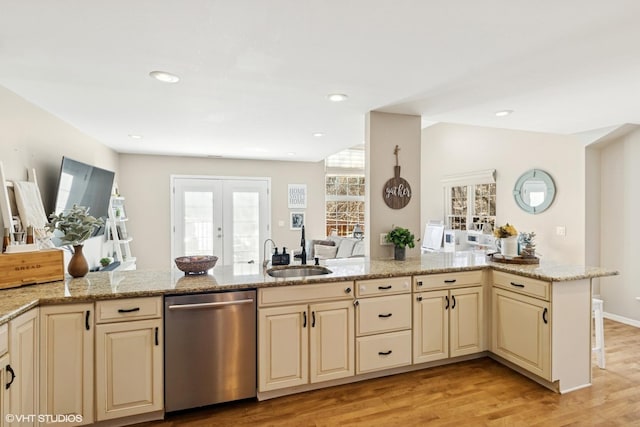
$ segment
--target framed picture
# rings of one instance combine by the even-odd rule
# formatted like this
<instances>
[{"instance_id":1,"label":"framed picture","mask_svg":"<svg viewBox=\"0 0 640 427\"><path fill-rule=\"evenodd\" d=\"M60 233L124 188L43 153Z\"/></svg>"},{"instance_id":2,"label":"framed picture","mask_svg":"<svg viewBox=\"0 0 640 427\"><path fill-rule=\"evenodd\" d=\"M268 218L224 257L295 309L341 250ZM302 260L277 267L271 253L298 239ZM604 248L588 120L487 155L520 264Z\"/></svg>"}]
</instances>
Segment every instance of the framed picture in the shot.
<instances>
[{"instance_id":1,"label":"framed picture","mask_svg":"<svg viewBox=\"0 0 640 427\"><path fill-rule=\"evenodd\" d=\"M306 209L307 205L307 188L306 184L288 184L288 207L291 209Z\"/></svg>"},{"instance_id":2,"label":"framed picture","mask_svg":"<svg viewBox=\"0 0 640 427\"><path fill-rule=\"evenodd\" d=\"M301 229L304 224L304 212L291 212L290 215L290 229L292 230L296 230Z\"/></svg>"}]
</instances>

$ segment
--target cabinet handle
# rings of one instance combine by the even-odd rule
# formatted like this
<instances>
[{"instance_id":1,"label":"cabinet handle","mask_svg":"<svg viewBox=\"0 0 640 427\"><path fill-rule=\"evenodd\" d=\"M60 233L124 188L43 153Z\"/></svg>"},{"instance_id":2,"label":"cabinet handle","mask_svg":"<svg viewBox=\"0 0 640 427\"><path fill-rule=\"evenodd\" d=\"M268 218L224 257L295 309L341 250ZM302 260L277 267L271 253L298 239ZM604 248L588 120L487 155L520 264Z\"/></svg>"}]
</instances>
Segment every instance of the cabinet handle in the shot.
<instances>
[{"instance_id":1,"label":"cabinet handle","mask_svg":"<svg viewBox=\"0 0 640 427\"><path fill-rule=\"evenodd\" d=\"M418 281L417 284L418 288L419 287L423 286L423 282L422 281Z\"/></svg>"},{"instance_id":2,"label":"cabinet handle","mask_svg":"<svg viewBox=\"0 0 640 427\"><path fill-rule=\"evenodd\" d=\"M524 286L526 285L513 282L510 282L511 285L517 287L522 288L526 287Z\"/></svg>"},{"instance_id":3,"label":"cabinet handle","mask_svg":"<svg viewBox=\"0 0 640 427\"><path fill-rule=\"evenodd\" d=\"M456 279L447 279L449 280L444 280L444 283L455 283L456 281Z\"/></svg>"},{"instance_id":4,"label":"cabinet handle","mask_svg":"<svg viewBox=\"0 0 640 427\"><path fill-rule=\"evenodd\" d=\"M90 315L90 310L87 310L85 316L85 326L86 330L90 330L90 321L89 323Z\"/></svg>"},{"instance_id":5,"label":"cabinet handle","mask_svg":"<svg viewBox=\"0 0 640 427\"><path fill-rule=\"evenodd\" d=\"M388 318L392 316L392 313L388 313L386 314L379 314L378 317L381 318Z\"/></svg>"},{"instance_id":6,"label":"cabinet handle","mask_svg":"<svg viewBox=\"0 0 640 427\"><path fill-rule=\"evenodd\" d=\"M546 324L548 324L547 315L548 311L549 310L545 307L542 314L543 322Z\"/></svg>"},{"instance_id":7,"label":"cabinet handle","mask_svg":"<svg viewBox=\"0 0 640 427\"><path fill-rule=\"evenodd\" d=\"M306 328L307 322L307 314L306 312L307 311L303 312L303 328Z\"/></svg>"},{"instance_id":8,"label":"cabinet handle","mask_svg":"<svg viewBox=\"0 0 640 427\"><path fill-rule=\"evenodd\" d=\"M420 302L424 299L423 298L422 296L418 296L416 299L416 301Z\"/></svg>"},{"instance_id":9,"label":"cabinet handle","mask_svg":"<svg viewBox=\"0 0 640 427\"><path fill-rule=\"evenodd\" d=\"M315 315L315 311L312 311L312 323L311 327L315 327L316 319Z\"/></svg>"},{"instance_id":10,"label":"cabinet handle","mask_svg":"<svg viewBox=\"0 0 640 427\"><path fill-rule=\"evenodd\" d=\"M355 307L359 306L359 300L354 300L353 304Z\"/></svg>"},{"instance_id":11,"label":"cabinet handle","mask_svg":"<svg viewBox=\"0 0 640 427\"><path fill-rule=\"evenodd\" d=\"M445 310L449 308L449 300L448 296L445 296L446 303Z\"/></svg>"},{"instance_id":12,"label":"cabinet handle","mask_svg":"<svg viewBox=\"0 0 640 427\"><path fill-rule=\"evenodd\" d=\"M352 288L348 287L345 289L345 293L348 294L350 294L352 290L350 289Z\"/></svg>"},{"instance_id":13,"label":"cabinet handle","mask_svg":"<svg viewBox=\"0 0 640 427\"><path fill-rule=\"evenodd\" d=\"M392 285L387 285L389 286L378 286L378 290L385 290L392 289Z\"/></svg>"},{"instance_id":14,"label":"cabinet handle","mask_svg":"<svg viewBox=\"0 0 640 427\"><path fill-rule=\"evenodd\" d=\"M158 337L159 332L159 328L157 327L155 327L155 345L158 346L159 344L159 335Z\"/></svg>"},{"instance_id":15,"label":"cabinet handle","mask_svg":"<svg viewBox=\"0 0 640 427\"><path fill-rule=\"evenodd\" d=\"M456 303L455 295L454 297L452 294L452 305L451 309L455 309Z\"/></svg>"},{"instance_id":16,"label":"cabinet handle","mask_svg":"<svg viewBox=\"0 0 640 427\"><path fill-rule=\"evenodd\" d=\"M140 311L140 308L138 307L134 307L136 308L126 309L118 309L118 313L128 313Z\"/></svg>"},{"instance_id":17,"label":"cabinet handle","mask_svg":"<svg viewBox=\"0 0 640 427\"><path fill-rule=\"evenodd\" d=\"M16 376L15 373L12 368L8 363L5 368L6 371L10 374L11 374L11 379L9 382L5 384L5 389L9 389L11 385L15 379Z\"/></svg>"},{"instance_id":18,"label":"cabinet handle","mask_svg":"<svg viewBox=\"0 0 640 427\"><path fill-rule=\"evenodd\" d=\"M383 355L390 355L392 352L392 350L389 350L385 352L378 352L378 354L382 356Z\"/></svg>"}]
</instances>

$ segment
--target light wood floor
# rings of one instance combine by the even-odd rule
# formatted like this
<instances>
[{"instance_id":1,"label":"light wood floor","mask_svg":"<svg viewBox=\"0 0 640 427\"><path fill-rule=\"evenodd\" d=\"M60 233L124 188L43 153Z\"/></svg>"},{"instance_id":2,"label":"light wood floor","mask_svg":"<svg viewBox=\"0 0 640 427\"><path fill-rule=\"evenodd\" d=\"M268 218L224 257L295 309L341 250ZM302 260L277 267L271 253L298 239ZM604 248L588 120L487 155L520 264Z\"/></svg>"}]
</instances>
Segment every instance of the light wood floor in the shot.
<instances>
[{"instance_id":1,"label":"light wood floor","mask_svg":"<svg viewBox=\"0 0 640 427\"><path fill-rule=\"evenodd\" d=\"M260 402L245 401L219 405L168 416L165 421L143 424L147 426L321 426L346 425L377 426L547 426L640 426L640 329L605 319L606 370L598 369L594 362L592 387L563 395L556 394L488 358L367 381Z\"/></svg>"}]
</instances>

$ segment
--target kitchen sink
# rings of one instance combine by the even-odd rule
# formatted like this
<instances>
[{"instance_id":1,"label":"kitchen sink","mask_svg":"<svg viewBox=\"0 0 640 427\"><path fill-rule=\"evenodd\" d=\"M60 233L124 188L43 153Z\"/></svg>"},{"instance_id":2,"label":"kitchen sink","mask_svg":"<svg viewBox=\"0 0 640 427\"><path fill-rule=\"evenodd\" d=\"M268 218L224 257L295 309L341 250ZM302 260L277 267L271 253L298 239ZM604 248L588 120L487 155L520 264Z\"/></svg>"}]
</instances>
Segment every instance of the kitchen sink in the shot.
<instances>
[{"instance_id":1,"label":"kitchen sink","mask_svg":"<svg viewBox=\"0 0 640 427\"><path fill-rule=\"evenodd\" d=\"M327 268L323 266L308 265L295 265L293 266L283 266L273 267L267 270L267 274L273 277L280 278L303 277L309 276L322 275L332 273L332 271Z\"/></svg>"}]
</instances>

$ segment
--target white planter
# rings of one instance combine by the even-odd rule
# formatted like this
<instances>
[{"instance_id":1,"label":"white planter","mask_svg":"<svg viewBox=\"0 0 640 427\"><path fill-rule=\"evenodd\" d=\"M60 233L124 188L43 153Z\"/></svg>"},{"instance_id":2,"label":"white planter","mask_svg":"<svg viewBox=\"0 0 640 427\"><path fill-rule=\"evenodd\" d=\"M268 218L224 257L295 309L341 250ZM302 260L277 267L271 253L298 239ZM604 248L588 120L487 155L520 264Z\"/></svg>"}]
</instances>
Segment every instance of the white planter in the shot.
<instances>
[{"instance_id":1,"label":"white planter","mask_svg":"<svg viewBox=\"0 0 640 427\"><path fill-rule=\"evenodd\" d=\"M506 257L514 257L518 255L518 243L517 236L513 236L511 237L503 238L499 239L499 243L500 249L501 254Z\"/></svg>"}]
</instances>

